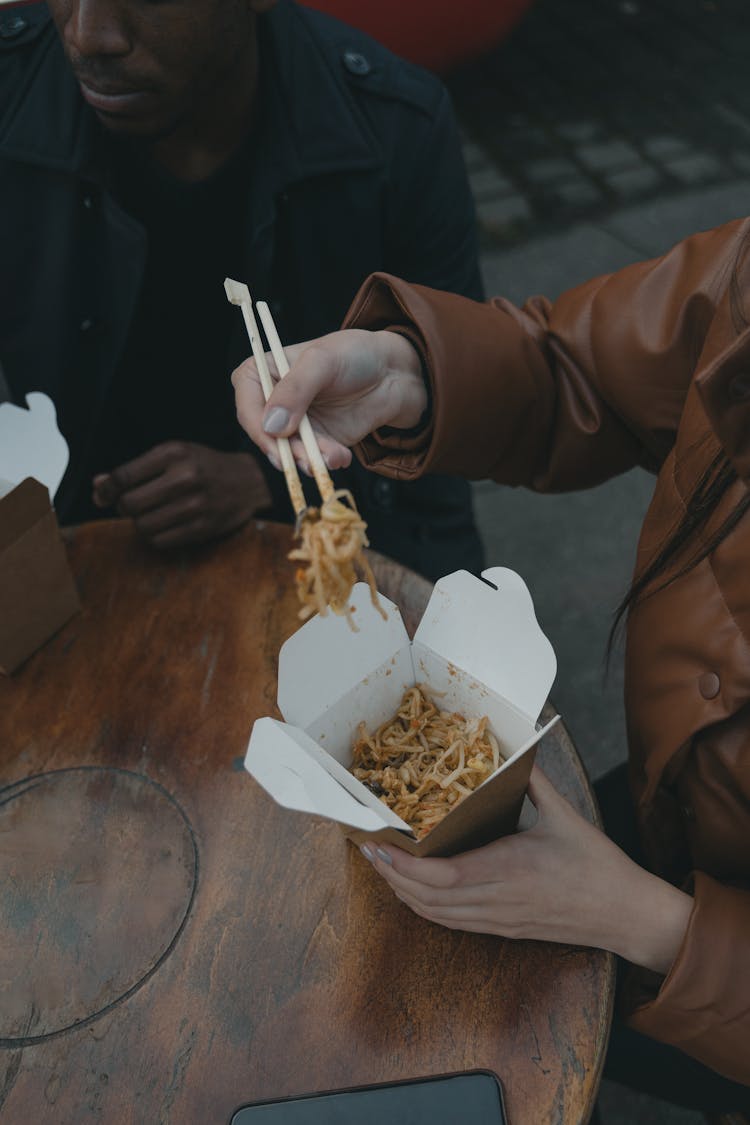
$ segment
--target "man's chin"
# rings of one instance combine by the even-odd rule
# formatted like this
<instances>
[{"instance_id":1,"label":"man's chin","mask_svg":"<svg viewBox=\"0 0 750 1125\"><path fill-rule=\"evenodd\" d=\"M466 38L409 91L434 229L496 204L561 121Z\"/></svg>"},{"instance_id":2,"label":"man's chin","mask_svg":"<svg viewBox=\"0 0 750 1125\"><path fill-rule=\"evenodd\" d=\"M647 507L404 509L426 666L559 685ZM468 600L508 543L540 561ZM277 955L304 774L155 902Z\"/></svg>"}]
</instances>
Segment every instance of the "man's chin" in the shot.
<instances>
[{"instance_id":1,"label":"man's chin","mask_svg":"<svg viewBox=\"0 0 750 1125\"><path fill-rule=\"evenodd\" d=\"M177 127L178 119L153 116L130 116L111 113L97 109L94 111L101 125L110 133L139 139L146 141L158 141L171 135Z\"/></svg>"}]
</instances>

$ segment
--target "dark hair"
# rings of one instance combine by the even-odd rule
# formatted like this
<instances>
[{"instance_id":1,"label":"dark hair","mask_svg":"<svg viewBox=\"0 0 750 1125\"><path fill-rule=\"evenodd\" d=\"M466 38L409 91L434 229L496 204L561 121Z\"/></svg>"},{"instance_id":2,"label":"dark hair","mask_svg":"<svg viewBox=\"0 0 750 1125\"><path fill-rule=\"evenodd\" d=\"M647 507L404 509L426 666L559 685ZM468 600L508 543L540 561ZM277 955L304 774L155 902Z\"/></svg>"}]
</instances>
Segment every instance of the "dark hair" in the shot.
<instances>
[{"instance_id":1,"label":"dark hair","mask_svg":"<svg viewBox=\"0 0 750 1125\"><path fill-rule=\"evenodd\" d=\"M613 646L619 627L626 613L655 581L683 554L689 542L705 525L728 489L737 480L737 472L721 450L714 457L700 478L677 528L661 547L656 555L634 581L616 610L607 645L607 656ZM711 536L686 557L677 570L651 590L647 597L667 587L711 554L730 533L750 507L750 491L735 506Z\"/></svg>"},{"instance_id":2,"label":"dark hair","mask_svg":"<svg viewBox=\"0 0 750 1125\"><path fill-rule=\"evenodd\" d=\"M672 584L713 552L735 527L750 506L750 492L746 493L710 537L685 558L681 566L646 594L647 589L683 554L690 541L703 529L728 489L737 479L737 472L720 449L715 455L697 483L679 525L639 576L635 579L617 608L609 635L606 653L607 663L621 624L626 614L643 595L648 597ZM729 286L729 298L732 320L738 333L749 326L738 275L739 263L750 242L750 231L743 236L735 261Z\"/></svg>"}]
</instances>

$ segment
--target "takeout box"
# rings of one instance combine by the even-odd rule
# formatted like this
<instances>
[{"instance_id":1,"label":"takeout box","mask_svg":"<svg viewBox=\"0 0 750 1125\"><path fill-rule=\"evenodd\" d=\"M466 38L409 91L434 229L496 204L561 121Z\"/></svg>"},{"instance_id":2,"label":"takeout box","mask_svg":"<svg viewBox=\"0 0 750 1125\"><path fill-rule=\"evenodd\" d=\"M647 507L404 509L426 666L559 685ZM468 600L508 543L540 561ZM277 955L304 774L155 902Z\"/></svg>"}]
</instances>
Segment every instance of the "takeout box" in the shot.
<instances>
[{"instance_id":1,"label":"takeout box","mask_svg":"<svg viewBox=\"0 0 750 1125\"><path fill-rule=\"evenodd\" d=\"M478 846L515 829L539 741L559 716L541 728L537 721L557 671L553 648L537 623L529 590L515 571L491 567L480 580L461 570L437 582L412 643L396 606L380 595L387 617L384 621L371 604L368 586L356 584L351 601L359 631L353 633L344 618L331 614L312 618L285 642L280 651L277 703L285 722L267 716L255 721L245 759L246 769L281 806L338 821L356 844L371 839L388 842L419 856L452 854ZM407 687L424 684L439 708L472 717L487 716L505 759L497 771L453 809L421 841L390 809L348 771L360 721L371 731L395 715Z\"/></svg>"},{"instance_id":2,"label":"takeout box","mask_svg":"<svg viewBox=\"0 0 750 1125\"><path fill-rule=\"evenodd\" d=\"M33 393L27 396L28 411L7 402L0 405L0 671L10 674L67 622L80 606L50 496L55 494L67 466L68 447L57 428L55 410L51 401L45 394Z\"/></svg>"}]
</instances>

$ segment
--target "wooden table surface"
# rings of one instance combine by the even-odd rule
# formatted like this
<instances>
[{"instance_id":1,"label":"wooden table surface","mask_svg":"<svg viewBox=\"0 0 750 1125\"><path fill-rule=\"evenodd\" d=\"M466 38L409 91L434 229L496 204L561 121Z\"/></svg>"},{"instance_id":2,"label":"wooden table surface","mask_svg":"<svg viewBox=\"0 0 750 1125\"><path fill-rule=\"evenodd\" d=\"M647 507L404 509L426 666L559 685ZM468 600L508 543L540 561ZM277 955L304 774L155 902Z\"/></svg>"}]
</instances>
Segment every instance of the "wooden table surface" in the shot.
<instances>
[{"instance_id":1,"label":"wooden table surface","mask_svg":"<svg viewBox=\"0 0 750 1125\"><path fill-rule=\"evenodd\" d=\"M0 678L0 1115L3 1124L225 1125L238 1104L255 1099L476 1068L493 1069L503 1081L510 1125L586 1122L595 1096L611 1015L613 959L599 951L462 934L430 925L401 905L335 825L278 808L242 768L244 753L254 718L274 712L278 650L297 625L285 527L255 524L220 544L166 557L142 547L124 521L78 527L67 540L84 610L11 678ZM539 759L556 784L585 815L596 817L586 777L562 723L542 743ZM379 586L398 605L413 630L430 590L428 583L393 563L376 559Z\"/></svg>"}]
</instances>

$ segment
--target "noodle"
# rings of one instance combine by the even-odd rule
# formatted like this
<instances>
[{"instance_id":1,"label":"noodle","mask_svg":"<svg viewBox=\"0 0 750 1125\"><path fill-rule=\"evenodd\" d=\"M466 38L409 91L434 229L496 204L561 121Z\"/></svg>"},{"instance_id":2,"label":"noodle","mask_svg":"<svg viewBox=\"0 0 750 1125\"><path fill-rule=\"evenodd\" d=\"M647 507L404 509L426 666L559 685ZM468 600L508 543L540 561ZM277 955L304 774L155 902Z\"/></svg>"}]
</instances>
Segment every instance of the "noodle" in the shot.
<instances>
[{"instance_id":1,"label":"noodle","mask_svg":"<svg viewBox=\"0 0 750 1125\"><path fill-rule=\"evenodd\" d=\"M357 632L351 613L350 600L352 588L360 575L368 583L372 603L384 619L386 615L379 603L375 580L363 549L369 545L366 533L366 524L357 510L352 494L347 490L337 490L319 509L309 509L303 520L300 532L301 543L288 554L289 560L307 563L306 567L299 567L296 572L297 593L302 606L299 615L303 620L317 612L325 617L329 605L335 614L346 615L351 628ZM341 502L345 498L350 506Z\"/></svg>"},{"instance_id":2,"label":"noodle","mask_svg":"<svg viewBox=\"0 0 750 1125\"><path fill-rule=\"evenodd\" d=\"M487 727L488 717L468 720L458 713L440 711L427 695L423 684L406 690L396 715L370 734L363 723L359 725L351 772L413 829L418 839L422 838L457 804L472 792L498 768L502 758L497 740Z\"/></svg>"}]
</instances>

